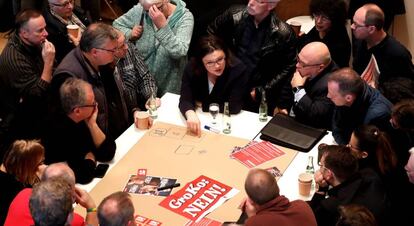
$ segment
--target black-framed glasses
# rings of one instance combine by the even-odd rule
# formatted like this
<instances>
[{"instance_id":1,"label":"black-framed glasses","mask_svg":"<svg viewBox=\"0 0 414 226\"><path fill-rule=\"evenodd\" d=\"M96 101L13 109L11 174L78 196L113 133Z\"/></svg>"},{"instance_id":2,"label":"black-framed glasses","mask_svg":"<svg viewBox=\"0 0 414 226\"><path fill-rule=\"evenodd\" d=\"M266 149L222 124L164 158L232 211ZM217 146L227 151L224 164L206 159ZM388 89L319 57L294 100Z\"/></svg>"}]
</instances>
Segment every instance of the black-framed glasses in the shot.
<instances>
[{"instance_id":1,"label":"black-framed glasses","mask_svg":"<svg viewBox=\"0 0 414 226\"><path fill-rule=\"evenodd\" d=\"M329 17L325 16L327 15L319 14L314 14L312 15L315 20L319 19L324 22L330 21Z\"/></svg>"},{"instance_id":2,"label":"black-framed glasses","mask_svg":"<svg viewBox=\"0 0 414 226\"><path fill-rule=\"evenodd\" d=\"M351 26L355 27L353 28L356 29L364 27L368 27L372 25L365 25L357 24L356 22L352 22Z\"/></svg>"},{"instance_id":3,"label":"black-framed glasses","mask_svg":"<svg viewBox=\"0 0 414 226\"><path fill-rule=\"evenodd\" d=\"M72 112L75 108L86 108L91 107L95 108L98 104L95 100L92 104L78 105L72 108Z\"/></svg>"},{"instance_id":4,"label":"black-framed glasses","mask_svg":"<svg viewBox=\"0 0 414 226\"><path fill-rule=\"evenodd\" d=\"M225 59L225 57L221 57L214 61L210 61L205 63L206 66L211 68L215 66L216 65L222 65L224 63Z\"/></svg>"},{"instance_id":5,"label":"black-framed glasses","mask_svg":"<svg viewBox=\"0 0 414 226\"><path fill-rule=\"evenodd\" d=\"M118 49L119 51L119 48L117 47L113 49L109 49L97 47L93 47L96 49L107 51L113 53L113 54L117 52Z\"/></svg>"},{"instance_id":6,"label":"black-framed glasses","mask_svg":"<svg viewBox=\"0 0 414 226\"><path fill-rule=\"evenodd\" d=\"M50 3L51 5L64 8L69 6L69 4L73 6L74 4L74 0L67 0L69 1L65 1L65 2L60 4L56 3Z\"/></svg>"},{"instance_id":7,"label":"black-framed glasses","mask_svg":"<svg viewBox=\"0 0 414 226\"><path fill-rule=\"evenodd\" d=\"M306 64L301 60L300 59L298 55L297 54L296 59L297 61L300 66L300 68L312 67L317 66L319 66L323 63L313 64Z\"/></svg>"}]
</instances>

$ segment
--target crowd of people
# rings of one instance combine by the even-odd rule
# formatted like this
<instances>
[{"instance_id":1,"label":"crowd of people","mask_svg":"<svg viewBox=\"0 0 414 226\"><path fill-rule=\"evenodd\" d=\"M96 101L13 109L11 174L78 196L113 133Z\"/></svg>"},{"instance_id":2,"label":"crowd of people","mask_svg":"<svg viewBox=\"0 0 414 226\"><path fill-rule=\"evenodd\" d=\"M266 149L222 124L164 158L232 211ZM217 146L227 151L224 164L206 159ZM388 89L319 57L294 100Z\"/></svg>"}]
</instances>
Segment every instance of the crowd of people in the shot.
<instances>
[{"instance_id":1,"label":"crowd of people","mask_svg":"<svg viewBox=\"0 0 414 226\"><path fill-rule=\"evenodd\" d=\"M216 10L197 10L196 3L182 0L140 0L134 5L122 3L125 13L110 24L101 22L91 9L77 6L74 0L47 0L40 10L29 7L18 12L7 44L0 56L0 182L0 225L133 225L134 207L128 193L116 192L106 198L97 206L88 193L76 187L75 183L88 184L95 176L97 162L111 161L116 151L115 139L132 124L137 124L138 113L149 108L147 101L154 95L160 97L167 92L180 94L179 109L186 121L189 132L196 136L201 136L200 122L195 110L199 107L206 112L210 103L218 103L221 112L228 101L230 114L236 114L243 110L257 112L264 94L268 103L268 115L285 114L306 125L331 130L336 144L324 146L319 170L314 175L317 189L310 202L291 200L281 195L275 178L265 170L252 169L245 180L246 198L240 206L242 213L237 224L254 225L389 225L411 225L410 210L401 206L400 201L414 202L414 151L409 151L414 145L414 67L411 54L406 48L387 32L392 13L382 1L352 1L349 6L345 0L310 0L309 10L316 26L306 34L296 34L288 23L278 18L275 8L279 1L248 0L232 5L217 2ZM85 219L73 212L72 203L77 202L88 211ZM68 32L67 25L77 25L77 36ZM350 16L352 36L347 33L347 20ZM162 104L157 97L156 105Z\"/></svg>"}]
</instances>

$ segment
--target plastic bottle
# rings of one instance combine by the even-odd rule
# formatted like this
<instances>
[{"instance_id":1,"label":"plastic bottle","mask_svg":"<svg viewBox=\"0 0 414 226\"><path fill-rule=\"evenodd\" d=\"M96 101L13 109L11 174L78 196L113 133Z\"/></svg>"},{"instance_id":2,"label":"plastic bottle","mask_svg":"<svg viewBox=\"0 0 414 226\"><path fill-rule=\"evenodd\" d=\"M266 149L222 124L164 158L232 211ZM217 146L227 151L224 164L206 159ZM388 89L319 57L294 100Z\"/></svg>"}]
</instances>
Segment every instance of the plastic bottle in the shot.
<instances>
[{"instance_id":1,"label":"plastic bottle","mask_svg":"<svg viewBox=\"0 0 414 226\"><path fill-rule=\"evenodd\" d=\"M308 163L306 167L306 172L312 174L316 173L315 172L313 161L313 156L308 156Z\"/></svg>"},{"instance_id":2,"label":"plastic bottle","mask_svg":"<svg viewBox=\"0 0 414 226\"><path fill-rule=\"evenodd\" d=\"M229 107L229 102L225 102L224 104L223 117L223 132L224 134L228 134L231 133L231 119Z\"/></svg>"}]
</instances>

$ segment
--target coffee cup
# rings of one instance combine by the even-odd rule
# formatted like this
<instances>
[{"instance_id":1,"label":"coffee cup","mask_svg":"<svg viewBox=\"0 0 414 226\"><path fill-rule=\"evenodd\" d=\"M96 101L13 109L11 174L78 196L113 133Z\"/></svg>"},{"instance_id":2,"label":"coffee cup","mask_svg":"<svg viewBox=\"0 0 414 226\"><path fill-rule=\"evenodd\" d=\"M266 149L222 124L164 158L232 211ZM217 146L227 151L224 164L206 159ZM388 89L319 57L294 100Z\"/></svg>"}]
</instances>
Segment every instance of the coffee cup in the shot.
<instances>
[{"instance_id":1,"label":"coffee cup","mask_svg":"<svg viewBox=\"0 0 414 226\"><path fill-rule=\"evenodd\" d=\"M313 174L307 173L301 173L298 178L299 188L299 194L303 196L309 196L310 194L313 178Z\"/></svg>"},{"instance_id":2,"label":"coffee cup","mask_svg":"<svg viewBox=\"0 0 414 226\"><path fill-rule=\"evenodd\" d=\"M79 33L79 26L75 24L70 24L66 26L68 33L69 34L70 34L76 39L78 37Z\"/></svg>"},{"instance_id":3,"label":"coffee cup","mask_svg":"<svg viewBox=\"0 0 414 226\"><path fill-rule=\"evenodd\" d=\"M149 118L150 116L148 112L144 111L141 111L136 114L136 115L138 122L138 129L140 129L144 130L149 128L150 124Z\"/></svg>"},{"instance_id":4,"label":"coffee cup","mask_svg":"<svg viewBox=\"0 0 414 226\"><path fill-rule=\"evenodd\" d=\"M296 21L292 21L291 20L290 25L294 31L297 36L299 36L301 28L301 23Z\"/></svg>"}]
</instances>

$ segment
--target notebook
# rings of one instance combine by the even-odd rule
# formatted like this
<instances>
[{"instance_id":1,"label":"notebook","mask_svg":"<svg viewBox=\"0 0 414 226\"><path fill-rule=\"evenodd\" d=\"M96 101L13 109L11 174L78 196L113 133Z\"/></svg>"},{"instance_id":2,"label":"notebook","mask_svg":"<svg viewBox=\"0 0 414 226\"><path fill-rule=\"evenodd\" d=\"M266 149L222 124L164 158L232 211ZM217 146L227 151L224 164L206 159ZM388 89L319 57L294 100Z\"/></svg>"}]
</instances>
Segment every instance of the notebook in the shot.
<instances>
[{"instance_id":1,"label":"notebook","mask_svg":"<svg viewBox=\"0 0 414 226\"><path fill-rule=\"evenodd\" d=\"M303 152L309 152L318 142L321 139L327 134L327 130L314 128L300 123L296 121L292 118L286 115L280 114L276 114L261 131L261 136L259 137L263 140L269 141L275 144Z\"/></svg>"}]
</instances>

